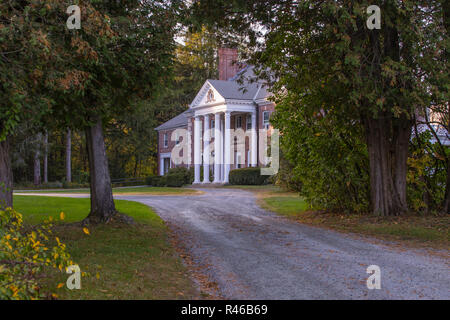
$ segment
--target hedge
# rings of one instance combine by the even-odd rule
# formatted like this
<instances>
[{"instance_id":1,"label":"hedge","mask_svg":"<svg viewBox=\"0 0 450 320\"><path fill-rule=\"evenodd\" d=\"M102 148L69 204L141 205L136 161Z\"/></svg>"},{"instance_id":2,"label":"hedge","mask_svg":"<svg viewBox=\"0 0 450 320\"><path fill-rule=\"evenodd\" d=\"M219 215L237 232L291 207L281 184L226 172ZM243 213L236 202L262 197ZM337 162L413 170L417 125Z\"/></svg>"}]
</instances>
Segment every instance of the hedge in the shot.
<instances>
[{"instance_id":1,"label":"hedge","mask_svg":"<svg viewBox=\"0 0 450 320\"><path fill-rule=\"evenodd\" d=\"M193 180L193 171L183 167L178 167L176 168L172 168L163 176L149 176L146 180L146 184L155 187L182 187L183 185L192 184Z\"/></svg>"},{"instance_id":2,"label":"hedge","mask_svg":"<svg viewBox=\"0 0 450 320\"><path fill-rule=\"evenodd\" d=\"M248 168L243 168L239 169L231 170L229 176L229 180L230 184L237 185L260 185L267 184L269 176L265 176L261 174L260 168L256 167L250 167Z\"/></svg>"},{"instance_id":3,"label":"hedge","mask_svg":"<svg viewBox=\"0 0 450 320\"><path fill-rule=\"evenodd\" d=\"M146 178L146 184L153 187L164 187L166 184L166 179L162 176L150 176Z\"/></svg>"}]
</instances>

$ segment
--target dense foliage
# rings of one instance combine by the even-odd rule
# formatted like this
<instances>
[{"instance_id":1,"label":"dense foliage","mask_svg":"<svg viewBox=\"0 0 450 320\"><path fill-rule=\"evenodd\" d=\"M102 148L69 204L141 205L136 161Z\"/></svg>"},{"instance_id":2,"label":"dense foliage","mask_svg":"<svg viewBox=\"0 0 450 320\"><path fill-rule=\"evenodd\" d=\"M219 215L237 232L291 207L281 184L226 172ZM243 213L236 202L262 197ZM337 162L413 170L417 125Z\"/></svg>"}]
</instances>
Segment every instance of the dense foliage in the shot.
<instances>
[{"instance_id":1,"label":"dense foliage","mask_svg":"<svg viewBox=\"0 0 450 320\"><path fill-rule=\"evenodd\" d=\"M28 299L51 298L50 294L41 291L38 282L38 278L43 275L44 270L51 272L65 271L65 268L73 264L68 253L67 254L65 244L61 243L58 237L55 238L56 245L50 246L52 234L51 229L52 225L49 221L38 227L30 228L24 227L22 215L10 208L4 210L0 210L0 300L11 299Z\"/></svg>"},{"instance_id":2,"label":"dense foliage","mask_svg":"<svg viewBox=\"0 0 450 320\"><path fill-rule=\"evenodd\" d=\"M336 126L332 112L325 117L319 114L309 113L299 113L296 108L299 98L292 97L296 103L289 103L290 98L286 98L277 105L277 113L273 120L274 125L280 128L282 132L288 132L293 133L282 136L281 142L283 153L280 176L283 172L283 166L289 166L291 169L289 177L285 179L285 185L295 190L299 185L301 194L315 207L333 210L367 211L369 207L368 172L368 156L362 136L362 128L356 125L352 127ZM297 114L293 118L291 114Z\"/></svg>"},{"instance_id":3,"label":"dense foliage","mask_svg":"<svg viewBox=\"0 0 450 320\"><path fill-rule=\"evenodd\" d=\"M302 183L302 192L310 199L326 209L369 210L378 215L398 215L416 207L409 191L411 181L409 172L411 135L415 123L425 116L426 126L437 125L449 129L448 115L449 87L448 77L449 61L449 1L408 1L386 0L377 3L381 10L381 29L369 29L366 24L368 17L367 8L374 3L367 1L298 1L280 0L252 1L226 1L196 0L191 7L194 26L203 23L248 35L248 44L255 49L248 52L250 61L260 68L260 76L272 83L272 89L277 106L275 124L280 128L284 154L294 168L293 177ZM446 184L432 183L446 190L444 200L439 196L443 193L431 194L434 203L441 201L438 211L449 212L450 163L445 146L430 154L443 159L447 176ZM429 110L438 111L439 121L432 122L426 116ZM426 189L419 189L419 193L424 193Z\"/></svg>"},{"instance_id":4,"label":"dense foliage","mask_svg":"<svg viewBox=\"0 0 450 320\"><path fill-rule=\"evenodd\" d=\"M447 175L446 164L446 160L450 155L450 148L441 146L437 143L432 142L432 134L429 130L421 133L417 133L414 137L410 146L410 155L408 159L408 172L407 176L408 186L408 198L412 211L429 213L427 212L437 213L442 210L442 204L445 199L445 190Z\"/></svg>"},{"instance_id":5,"label":"dense foliage","mask_svg":"<svg viewBox=\"0 0 450 320\"><path fill-rule=\"evenodd\" d=\"M217 78L217 44L215 35L205 29L197 33L192 33L185 31L178 34L178 38L184 42L174 45L172 77L164 77L163 86L158 89L158 94L150 99L135 99L125 113L113 117L105 123L105 142L111 176L112 180L124 178L147 176L156 173L157 139L157 133L154 128L182 112L186 109L207 78ZM33 165L35 153L39 151L39 158L42 167L45 157L45 143L24 130L16 130L13 137L12 150L12 165L16 187L32 186L34 171ZM65 159L66 155L66 142L67 132L66 128L57 128L51 127L48 133L48 181L65 183L66 177ZM89 182L89 167L86 149L86 141L84 133L78 130L72 130L72 155L71 159L72 167L72 180L75 186L83 185Z\"/></svg>"}]
</instances>

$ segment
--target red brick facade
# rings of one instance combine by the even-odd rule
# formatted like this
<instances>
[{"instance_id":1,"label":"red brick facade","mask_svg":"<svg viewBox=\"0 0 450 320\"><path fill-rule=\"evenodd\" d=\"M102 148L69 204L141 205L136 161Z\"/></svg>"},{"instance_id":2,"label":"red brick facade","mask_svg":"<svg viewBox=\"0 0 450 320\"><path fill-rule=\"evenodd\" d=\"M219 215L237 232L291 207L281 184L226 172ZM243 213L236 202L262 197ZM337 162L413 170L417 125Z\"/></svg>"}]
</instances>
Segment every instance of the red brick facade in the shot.
<instances>
[{"instance_id":1,"label":"red brick facade","mask_svg":"<svg viewBox=\"0 0 450 320\"><path fill-rule=\"evenodd\" d=\"M161 154L170 153L171 153L176 144L176 141L172 141L171 139L173 132L177 129L186 129L186 127L182 128L180 128L165 130L160 130L158 133L158 144L157 165L157 170L158 174L160 174L161 166ZM167 147L165 147L164 142L165 138L164 137L167 133ZM171 159L170 164L170 168L176 167L175 166L175 165ZM186 165L180 165L183 166L188 166ZM182 156L182 153L179 155Z\"/></svg>"}]
</instances>

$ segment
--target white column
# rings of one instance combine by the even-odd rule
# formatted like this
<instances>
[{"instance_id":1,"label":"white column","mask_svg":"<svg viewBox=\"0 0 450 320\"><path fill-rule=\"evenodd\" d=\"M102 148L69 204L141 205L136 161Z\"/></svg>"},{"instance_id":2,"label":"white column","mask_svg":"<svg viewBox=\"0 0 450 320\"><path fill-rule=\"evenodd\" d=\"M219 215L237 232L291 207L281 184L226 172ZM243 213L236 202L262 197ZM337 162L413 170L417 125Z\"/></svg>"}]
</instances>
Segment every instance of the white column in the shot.
<instances>
[{"instance_id":1,"label":"white column","mask_svg":"<svg viewBox=\"0 0 450 320\"><path fill-rule=\"evenodd\" d=\"M251 117L251 123L252 127L251 128L251 150L250 155L251 153L251 159L250 163L252 167L256 167L257 165L257 130L256 111L253 111Z\"/></svg>"},{"instance_id":2,"label":"white column","mask_svg":"<svg viewBox=\"0 0 450 320\"><path fill-rule=\"evenodd\" d=\"M164 174L164 158L162 157L160 157L160 176L163 176Z\"/></svg>"},{"instance_id":3,"label":"white column","mask_svg":"<svg viewBox=\"0 0 450 320\"><path fill-rule=\"evenodd\" d=\"M229 176L231 160L230 158L231 148L231 139L230 120L231 114L228 110L225 113L225 136L224 141L225 145L224 152L224 177L223 182L228 184L229 180Z\"/></svg>"},{"instance_id":4,"label":"white column","mask_svg":"<svg viewBox=\"0 0 450 320\"><path fill-rule=\"evenodd\" d=\"M221 153L221 157L220 170L221 174L220 175L220 180L222 184L224 180L224 138L225 134L224 125L224 120L221 119L220 125L221 135L221 149L220 147Z\"/></svg>"},{"instance_id":5,"label":"white column","mask_svg":"<svg viewBox=\"0 0 450 320\"><path fill-rule=\"evenodd\" d=\"M186 135L186 137L188 142L187 145L187 165L188 169L190 169L192 165L193 161L192 160L192 153L193 137L192 124L190 120L188 123L187 137ZM184 154L184 151L183 152Z\"/></svg>"},{"instance_id":6,"label":"white column","mask_svg":"<svg viewBox=\"0 0 450 320\"><path fill-rule=\"evenodd\" d=\"M199 116L195 116L194 123L194 184L201 183L200 178L201 156L201 142L200 135L201 127L200 129L201 123L200 118Z\"/></svg>"},{"instance_id":7,"label":"white column","mask_svg":"<svg viewBox=\"0 0 450 320\"><path fill-rule=\"evenodd\" d=\"M217 113L213 116L215 117L215 121L214 146L214 151L215 155L214 164L214 183L219 183L221 182L220 178L221 164L221 142L220 121L220 113Z\"/></svg>"},{"instance_id":8,"label":"white column","mask_svg":"<svg viewBox=\"0 0 450 320\"><path fill-rule=\"evenodd\" d=\"M209 148L210 140L210 120L209 115L205 115L204 118L204 135L203 139L204 143L203 152L203 164L204 176L203 183L210 183L209 174L210 152L210 146Z\"/></svg>"}]
</instances>

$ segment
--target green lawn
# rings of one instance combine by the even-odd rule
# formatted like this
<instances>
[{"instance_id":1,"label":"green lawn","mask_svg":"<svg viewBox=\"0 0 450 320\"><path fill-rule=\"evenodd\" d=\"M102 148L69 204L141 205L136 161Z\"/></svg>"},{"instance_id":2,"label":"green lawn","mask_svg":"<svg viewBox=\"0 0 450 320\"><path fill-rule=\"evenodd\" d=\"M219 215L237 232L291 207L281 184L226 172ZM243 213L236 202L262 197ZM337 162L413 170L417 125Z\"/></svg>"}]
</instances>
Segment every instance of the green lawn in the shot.
<instances>
[{"instance_id":1,"label":"green lawn","mask_svg":"<svg viewBox=\"0 0 450 320\"><path fill-rule=\"evenodd\" d=\"M54 270L49 271L47 277L42 280L43 292L55 292L62 299L180 299L197 298L197 293L177 253L171 245L168 230L164 223L149 207L135 202L116 200L116 206L119 211L132 217L137 221L137 225L133 226L112 223L95 227L89 226L89 236L83 232L81 226L59 222L55 227L54 232L67 246L67 250L72 256L72 260L78 264L83 272L87 272L89 276L82 278L82 290L70 290L65 287L56 290L58 283L65 283L68 276ZM37 196L14 196L15 209L23 214L25 223L34 224L41 222L47 217L52 216L58 221L62 210L65 214L65 222L72 222L79 221L86 217L89 211L89 199L57 198Z\"/></svg>"},{"instance_id":2,"label":"green lawn","mask_svg":"<svg viewBox=\"0 0 450 320\"><path fill-rule=\"evenodd\" d=\"M283 215L290 216L297 214L306 210L309 208L308 204L301 198L297 196L285 196L279 197L275 196L273 197L269 197L264 200L269 208L275 208L277 212Z\"/></svg>"},{"instance_id":3,"label":"green lawn","mask_svg":"<svg viewBox=\"0 0 450 320\"><path fill-rule=\"evenodd\" d=\"M14 198L14 208L24 215L24 221L33 224L40 223L51 215L55 221L59 221L60 212L65 212L65 222L74 222L83 220L88 215L90 207L90 198L68 198L54 197L32 196L16 196ZM160 218L147 206L136 202L121 200L115 200L117 211L130 215L136 220L148 223L162 223Z\"/></svg>"},{"instance_id":4,"label":"green lawn","mask_svg":"<svg viewBox=\"0 0 450 320\"><path fill-rule=\"evenodd\" d=\"M329 228L345 232L349 232L373 236L385 240L397 240L409 245L416 246L427 246L446 249L450 247L450 217L446 216L434 216L406 215L398 217L379 217L368 214L358 214L336 213L326 212L318 210L312 210L306 202L296 193L283 192L279 190L267 188L265 189L259 189L255 188L254 191L257 195L259 204L264 208L302 223Z\"/></svg>"},{"instance_id":5,"label":"green lawn","mask_svg":"<svg viewBox=\"0 0 450 320\"><path fill-rule=\"evenodd\" d=\"M124 195L186 195L198 194L202 193L194 189L186 188L157 187L128 187L124 188L113 188L113 194ZM69 194L73 193L80 194L89 194L90 190L88 189L61 189L55 190L54 188L50 190L30 190L16 191L19 193L43 193L47 194L56 193L65 193Z\"/></svg>"}]
</instances>

